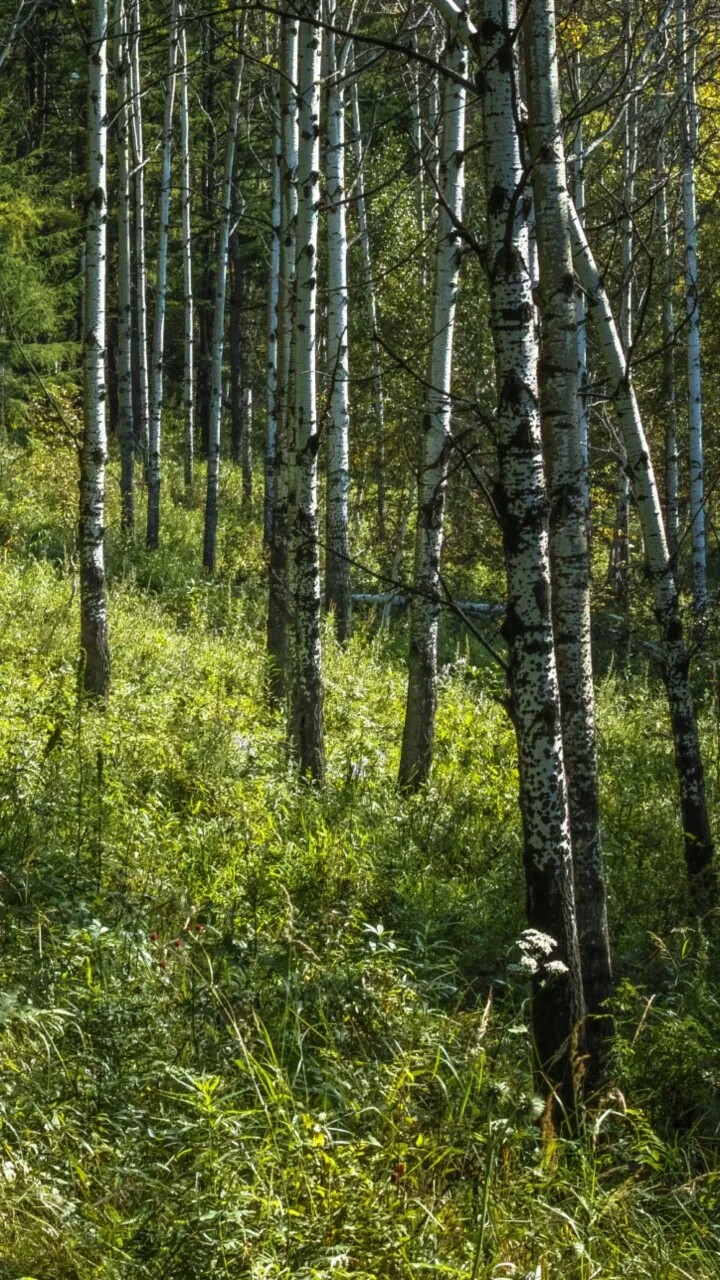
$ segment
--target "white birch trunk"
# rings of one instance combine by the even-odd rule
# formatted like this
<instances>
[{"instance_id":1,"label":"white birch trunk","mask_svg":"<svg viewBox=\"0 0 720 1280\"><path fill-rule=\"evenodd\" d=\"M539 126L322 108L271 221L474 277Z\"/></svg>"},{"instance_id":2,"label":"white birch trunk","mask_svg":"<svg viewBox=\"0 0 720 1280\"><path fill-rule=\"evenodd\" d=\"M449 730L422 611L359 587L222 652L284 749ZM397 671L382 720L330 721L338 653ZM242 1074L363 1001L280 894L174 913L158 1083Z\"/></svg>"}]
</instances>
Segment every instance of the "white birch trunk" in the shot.
<instances>
[{"instance_id":1,"label":"white birch trunk","mask_svg":"<svg viewBox=\"0 0 720 1280\"><path fill-rule=\"evenodd\" d=\"M132 286L130 150L130 85L127 37L127 19L124 0L116 0L114 18L115 44L115 66L118 104L117 123L118 173L117 187L118 213L118 433L120 456L121 526L129 534L134 530L134 449L132 335Z\"/></svg>"},{"instance_id":2,"label":"white birch trunk","mask_svg":"<svg viewBox=\"0 0 720 1280\"><path fill-rule=\"evenodd\" d=\"M635 194L635 177L637 165L637 112L632 82L631 13L629 0L623 0L623 71L625 92L629 94L623 114L622 186L623 196L623 213L621 221L621 258L622 264L621 287L620 329L626 361L630 359L633 340L634 242L633 210ZM629 554L630 481L627 471L627 459L622 449L618 475L618 488L616 514L608 576L609 583L622 608L627 608Z\"/></svg>"},{"instance_id":3,"label":"white birch trunk","mask_svg":"<svg viewBox=\"0 0 720 1280\"><path fill-rule=\"evenodd\" d=\"M281 141L280 155L281 221L278 296L278 315L275 476L275 498L269 560L269 592L267 634L270 696L275 703L283 703L288 693L290 681L290 616L291 612L289 539L290 535L290 492L295 483L292 457L294 401L292 346L294 326L295 273L298 195L297 190L298 114L297 86L298 76L298 30L296 18L284 14L280 19L279 96Z\"/></svg>"},{"instance_id":4,"label":"white birch trunk","mask_svg":"<svg viewBox=\"0 0 720 1280\"><path fill-rule=\"evenodd\" d=\"M281 141L278 103L274 135L272 201L271 215L272 237L270 264L270 286L268 296L268 330L266 398L266 420L263 523L265 548L269 548L271 544L275 502L276 484L277 396L278 370L279 285L281 226Z\"/></svg>"},{"instance_id":5,"label":"white birch trunk","mask_svg":"<svg viewBox=\"0 0 720 1280\"><path fill-rule=\"evenodd\" d=\"M195 446L194 415L194 349L195 345L191 214L192 202L190 152L189 78L184 6L181 2L179 14L180 102L181 213L184 314L184 366L183 389L184 425L184 480L187 488L191 487L193 479Z\"/></svg>"},{"instance_id":6,"label":"white birch trunk","mask_svg":"<svg viewBox=\"0 0 720 1280\"><path fill-rule=\"evenodd\" d=\"M218 239L213 326L210 412L208 438L207 483L205 511L203 557L204 567L211 573L215 571L217 534L221 431L223 402L222 387L222 375L225 329L225 308L228 268L230 226L232 213L234 160L238 124L244 57L240 54L237 60L230 100L224 162L221 211Z\"/></svg>"},{"instance_id":7,"label":"white birch trunk","mask_svg":"<svg viewBox=\"0 0 720 1280\"><path fill-rule=\"evenodd\" d=\"M84 349L84 425L80 461L80 495L79 528L81 640L84 688L88 694L104 697L109 690L110 668L107 616L104 541L105 474L107 459L105 364L105 320L107 204L107 39L108 13L107 0L92 0L88 66L87 134L88 142L88 169L85 242L86 251Z\"/></svg>"},{"instance_id":8,"label":"white birch trunk","mask_svg":"<svg viewBox=\"0 0 720 1280\"><path fill-rule=\"evenodd\" d=\"M691 0L677 0L677 40L680 71L683 216L685 260L685 306L687 321L687 365L689 416L689 458L690 522L694 608L697 614L705 613L707 605L706 540L704 498L704 465L702 403L702 388L697 246L698 221L696 204L695 165L698 126L695 81L695 36L690 24Z\"/></svg>"},{"instance_id":9,"label":"white birch trunk","mask_svg":"<svg viewBox=\"0 0 720 1280\"><path fill-rule=\"evenodd\" d=\"M139 416L136 426L136 440L142 457L145 476L148 468L149 405L148 334L147 303L147 278L145 236L145 162L142 108L142 89L140 65L140 0L132 0L131 18L130 71L132 100L131 121L134 167L135 274L136 301L138 405Z\"/></svg>"},{"instance_id":10,"label":"white birch trunk","mask_svg":"<svg viewBox=\"0 0 720 1280\"><path fill-rule=\"evenodd\" d=\"M475 44L483 75L482 83L492 330L494 343L498 400L495 423L499 470L495 501L502 522L508 597L503 633L509 648L509 705L518 741L521 812L523 819L528 924L556 941L557 957L567 966L564 976L534 987L533 1030L539 1067L572 1106L574 1088L571 1043L584 1012L574 898L570 830L562 746L560 704L552 628L547 512L538 403L532 293L528 267L528 235L521 194L522 167L516 121L517 89L513 57L516 10L513 0L483 0L482 23Z\"/></svg>"},{"instance_id":11,"label":"white birch trunk","mask_svg":"<svg viewBox=\"0 0 720 1280\"><path fill-rule=\"evenodd\" d=\"M411 607L408 687L399 776L402 788L417 788L428 778L432 762L437 698L437 647L444 512L451 441L451 386L453 339L458 282L462 250L457 228L463 214L466 89L449 76L445 81L443 111L435 273L435 291L428 376L423 417L422 455L419 478L414 577L416 594ZM449 67L459 76L466 78L466 50L457 37L451 37L448 45Z\"/></svg>"},{"instance_id":12,"label":"white birch trunk","mask_svg":"<svg viewBox=\"0 0 720 1280\"><path fill-rule=\"evenodd\" d=\"M319 0L301 0L299 7L299 117L296 282L297 297L294 336L295 376L295 507L291 524L292 579L294 590L295 645L291 716L291 734L301 774L320 782L324 774L323 697L320 632L321 606L318 524L318 452L320 440L318 427L316 373L317 351L317 251L320 156L320 98L321 30L317 23L320 13Z\"/></svg>"},{"instance_id":13,"label":"white birch trunk","mask_svg":"<svg viewBox=\"0 0 720 1280\"><path fill-rule=\"evenodd\" d=\"M628 469L643 533L647 562L653 586L655 609L663 658L663 675L667 690L679 783L686 863L692 892L700 908L715 904L717 893L713 841L708 818L697 724L688 677L688 656L684 643L677 590L668 551L659 495L649 450L623 348L603 284L576 213L570 209L576 270L587 297L589 312L597 328L600 349L607 368L609 400L615 405L626 451Z\"/></svg>"},{"instance_id":14,"label":"white birch trunk","mask_svg":"<svg viewBox=\"0 0 720 1280\"><path fill-rule=\"evenodd\" d=\"M170 0L168 64L165 91L161 153L161 183L160 188L156 291L150 392L150 416L148 450L148 495L146 541L147 549L155 549L159 544L163 391L164 338L167 299L167 276L171 183L172 127L178 56L178 0Z\"/></svg>"},{"instance_id":15,"label":"white birch trunk","mask_svg":"<svg viewBox=\"0 0 720 1280\"><path fill-rule=\"evenodd\" d=\"M587 345L587 321L584 295L579 288L576 293L577 367L577 413L579 444L583 467L583 499L586 519L589 523L590 511L589 449L590 424ZM573 140L573 196L576 210L583 226L585 222L585 175L583 145L583 125L581 116L576 124ZM582 65L580 51L576 50L574 56L575 90L578 103L580 102L582 90Z\"/></svg>"},{"instance_id":16,"label":"white birch trunk","mask_svg":"<svg viewBox=\"0 0 720 1280\"><path fill-rule=\"evenodd\" d=\"M334 613L336 635L341 644L349 639L351 623L351 590L349 556L349 438L350 416L348 334L348 255L345 172L345 99L344 68L337 57L335 33L330 31L327 38L328 72L329 76L326 167L327 195L328 285L328 329L327 366L331 389L328 424L326 538L326 608ZM330 13L331 23L336 12L333 7Z\"/></svg>"},{"instance_id":17,"label":"white birch trunk","mask_svg":"<svg viewBox=\"0 0 720 1280\"><path fill-rule=\"evenodd\" d=\"M578 383L576 304L557 54L554 0L531 0L525 28L530 148L539 263L539 297L541 340L539 372L540 402L550 498L550 552L554 639L560 693L563 747L568 791L576 907L587 1024L588 1069L591 1080L596 1080L610 1023L600 1016L601 1006L611 993L612 977L600 824L591 641L589 574L584 478L585 468L577 421Z\"/></svg>"},{"instance_id":18,"label":"white birch trunk","mask_svg":"<svg viewBox=\"0 0 720 1280\"><path fill-rule=\"evenodd\" d=\"M673 259L668 210L667 187L669 179L665 135L667 122L662 99L662 92L659 88L657 94L656 214L660 273L660 289L662 352L661 395L665 432L665 518L666 534L670 556L674 558L677 552L679 536L679 457L678 453L675 363L675 331L673 297L674 282ZM662 75L667 74L667 29L663 28L664 46L661 62Z\"/></svg>"},{"instance_id":19,"label":"white birch trunk","mask_svg":"<svg viewBox=\"0 0 720 1280\"><path fill-rule=\"evenodd\" d=\"M363 137L361 123L357 76L352 83L352 111L353 143L356 172L355 186L358 227L363 263L363 289L371 341L371 369L377 438L377 460L376 473L378 528L380 540L385 540L385 417L381 351L379 339L378 309L373 270L364 179Z\"/></svg>"}]
</instances>

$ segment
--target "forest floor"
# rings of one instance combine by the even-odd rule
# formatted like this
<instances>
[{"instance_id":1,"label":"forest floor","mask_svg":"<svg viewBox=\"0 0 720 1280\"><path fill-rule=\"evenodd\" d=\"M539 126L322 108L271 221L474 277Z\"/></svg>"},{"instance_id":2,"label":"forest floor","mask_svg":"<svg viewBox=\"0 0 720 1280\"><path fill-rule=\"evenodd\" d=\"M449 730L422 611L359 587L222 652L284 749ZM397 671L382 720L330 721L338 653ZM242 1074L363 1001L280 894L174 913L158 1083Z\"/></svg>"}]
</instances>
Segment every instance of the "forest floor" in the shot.
<instances>
[{"instance_id":1,"label":"forest floor","mask_svg":"<svg viewBox=\"0 0 720 1280\"><path fill-rule=\"evenodd\" d=\"M151 558L110 533L112 694L103 713L77 699L78 597L73 553L77 474L71 452L41 443L29 451L4 447L0 465L0 1280L195 1280L223 1276L271 1280L406 1280L421 1276L474 1280L705 1280L720 1275L720 1006L708 944L687 919L672 753L661 688L645 669L599 679L603 820L617 980L613 1084L573 1140L548 1133L533 1089L527 1023L528 987L517 942L525 923L513 735L500 701L502 680L455 632L445 635L436 768L427 792L403 799L394 786L404 703L404 623L378 635L364 617L345 652L325 633L328 785L321 793L298 781L285 758L281 717L264 700L263 560L258 522L240 515L234 475L226 478L222 573L211 583L199 572L202 500L184 501L179 470L170 469L164 496L162 550ZM702 727L714 824L720 826L720 716L715 689L702 692ZM117 528L116 477L112 477L110 527Z\"/></svg>"}]
</instances>

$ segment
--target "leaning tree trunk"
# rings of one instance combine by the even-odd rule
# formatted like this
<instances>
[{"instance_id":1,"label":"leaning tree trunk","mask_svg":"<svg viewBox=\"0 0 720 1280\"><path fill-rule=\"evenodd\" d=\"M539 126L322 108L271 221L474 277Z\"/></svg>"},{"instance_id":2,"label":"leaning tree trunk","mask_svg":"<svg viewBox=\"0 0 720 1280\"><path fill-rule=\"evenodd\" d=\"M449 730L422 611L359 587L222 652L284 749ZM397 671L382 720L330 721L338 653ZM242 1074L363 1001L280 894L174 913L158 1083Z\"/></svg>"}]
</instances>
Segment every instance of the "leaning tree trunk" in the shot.
<instances>
[{"instance_id":1,"label":"leaning tree trunk","mask_svg":"<svg viewBox=\"0 0 720 1280\"><path fill-rule=\"evenodd\" d=\"M133 362L131 216L130 153L130 83L127 38L127 18L124 0L115 0L115 62L118 103L117 126L118 164L118 320L118 432L120 460L121 524L125 532L132 533L135 521L134 492Z\"/></svg>"},{"instance_id":2,"label":"leaning tree trunk","mask_svg":"<svg viewBox=\"0 0 720 1280\"><path fill-rule=\"evenodd\" d=\"M278 316L275 471L275 491L271 541L269 551L269 588L267 634L270 697L277 705L285 699L289 686L290 651L289 530L289 505L291 474L291 419L294 415L292 344L294 317L296 243L298 195L297 188L298 105L296 89L298 76L298 31L296 19L284 13L280 20L279 83L279 102L281 141L279 162L281 198L280 255L278 291Z\"/></svg>"},{"instance_id":3,"label":"leaning tree trunk","mask_svg":"<svg viewBox=\"0 0 720 1280\"><path fill-rule=\"evenodd\" d=\"M327 41L329 83L326 166L327 188L328 294L328 330L327 365L331 388L328 420L325 605L333 613L337 638L342 645L349 638L351 623L351 589L349 555L349 428L350 416L348 338L348 254L345 176L345 65L337 56L335 32L329 31Z\"/></svg>"},{"instance_id":4,"label":"leaning tree trunk","mask_svg":"<svg viewBox=\"0 0 720 1280\"><path fill-rule=\"evenodd\" d=\"M576 909L586 1012L589 1082L596 1080L610 1023L600 1008L611 992L612 976L599 812L599 797L591 643L589 573L584 479L585 467L578 428L577 319L557 54L554 0L531 0L524 34L528 92L529 132L539 265L539 299L541 338L539 371L540 405L550 495L550 550L553 626L561 706L562 738L568 791Z\"/></svg>"},{"instance_id":5,"label":"leaning tree trunk","mask_svg":"<svg viewBox=\"0 0 720 1280\"><path fill-rule=\"evenodd\" d=\"M105 365L106 236L107 218L107 69L106 63L108 11L107 0L92 0L88 67L88 100L87 113L88 169L85 244L86 251L84 349L84 425L80 458L80 494L79 527L81 644L83 659L83 681L86 693L103 697L108 693L110 675L104 549L105 472L107 459Z\"/></svg>"},{"instance_id":6,"label":"leaning tree trunk","mask_svg":"<svg viewBox=\"0 0 720 1280\"><path fill-rule=\"evenodd\" d=\"M268 551L271 545L276 491L276 465L278 366L279 288L281 231L281 141L279 115L276 121L274 137L272 198L271 220L272 236L270 264L270 286L268 296L268 326L266 404L266 433L265 444L263 521L264 545Z\"/></svg>"},{"instance_id":7,"label":"leaning tree trunk","mask_svg":"<svg viewBox=\"0 0 720 1280\"><path fill-rule=\"evenodd\" d=\"M589 312L597 328L600 347L607 369L610 397L618 415L628 461L628 468L642 528L648 569L653 586L655 609L660 635L664 679L666 686L673 734L680 793L686 863L692 896L699 909L714 905L718 899L713 843L706 803L703 768L696 717L688 677L689 658L684 644L677 589L667 546L660 501L650 454L620 336L617 330L603 282L576 214L570 209L576 269L588 300Z\"/></svg>"},{"instance_id":8,"label":"leaning tree trunk","mask_svg":"<svg viewBox=\"0 0 720 1280\"><path fill-rule=\"evenodd\" d=\"M172 124L178 54L178 0L170 0L168 64L165 91L163 123L156 290L152 361L149 439L148 446L148 491L146 544L149 549L156 549L159 541L161 472L161 437L163 402L164 333L167 304L167 279L171 182Z\"/></svg>"},{"instance_id":9,"label":"leaning tree trunk","mask_svg":"<svg viewBox=\"0 0 720 1280\"><path fill-rule=\"evenodd\" d=\"M622 264L620 317L620 328L626 362L630 361L633 340L634 250L634 216L635 176L637 164L637 109L632 82L632 44L630 0L623 0L623 71L624 87L627 97L623 113L622 182L623 210L620 229ZM625 452L622 448L618 476L617 504L608 575L608 582L623 611L627 610L628 597L630 486Z\"/></svg>"},{"instance_id":10,"label":"leaning tree trunk","mask_svg":"<svg viewBox=\"0 0 720 1280\"><path fill-rule=\"evenodd\" d=\"M301 774L321 782L324 773L323 692L320 633L321 606L318 519L318 452L320 440L317 410L316 366L317 354L317 251L320 161L319 151L321 39L319 0L299 0L299 100L298 197L296 280L297 297L294 336L295 374L295 507L291 527L292 574L294 591L294 642L291 718L291 736Z\"/></svg>"},{"instance_id":11,"label":"leaning tree trunk","mask_svg":"<svg viewBox=\"0 0 720 1280\"><path fill-rule=\"evenodd\" d=\"M179 54L181 62L180 87L181 210L184 314L184 366L183 389L184 413L184 480L187 489L192 485L195 449L194 414L194 316L191 213L192 199L190 153L189 76L184 8L181 3L179 15Z\"/></svg>"},{"instance_id":12,"label":"leaning tree trunk","mask_svg":"<svg viewBox=\"0 0 720 1280\"><path fill-rule=\"evenodd\" d=\"M677 0L677 38L680 73L683 212L685 259L685 306L687 322L687 367L689 414L689 449L690 525L694 609L697 614L703 614L707 607L706 539L705 522L703 426L702 421L702 390L697 248L698 225L695 183L695 163L697 152L697 108L695 84L695 37L690 27L692 0Z\"/></svg>"},{"instance_id":13,"label":"leaning tree trunk","mask_svg":"<svg viewBox=\"0 0 720 1280\"><path fill-rule=\"evenodd\" d=\"M228 252L232 206L232 190L234 162L244 58L241 52L237 60L230 102L224 164L221 215L218 237L212 348L211 392L208 437L207 483L204 526L203 565L211 573L215 571L216 556L222 411L222 373L225 327L225 305L228 269Z\"/></svg>"},{"instance_id":14,"label":"leaning tree trunk","mask_svg":"<svg viewBox=\"0 0 720 1280\"><path fill-rule=\"evenodd\" d=\"M437 687L437 648L444 511L450 449L452 356L457 290L462 250L458 230L463 204L466 89L450 76L445 80L436 248L435 292L427 386L423 417L423 437L418 492L414 582L416 588L411 607L407 697L399 775L400 786L407 789L420 787L428 778L433 757ZM451 37L448 50L450 70L458 77L466 78L466 53L458 37Z\"/></svg>"},{"instance_id":15,"label":"leaning tree trunk","mask_svg":"<svg viewBox=\"0 0 720 1280\"><path fill-rule=\"evenodd\" d=\"M149 423L149 387L146 250L145 237L145 163L142 108L142 89L140 67L140 0L132 0L131 14L130 69L131 103L131 131L134 166L135 282L137 362L137 394L136 443L142 458L144 473L147 478Z\"/></svg>"},{"instance_id":16,"label":"leaning tree trunk","mask_svg":"<svg viewBox=\"0 0 720 1280\"><path fill-rule=\"evenodd\" d=\"M371 367L376 436L376 475L378 530L380 540L384 541L386 520L385 499L385 414L381 351L379 337L377 297L375 288L364 181L364 158L357 74L352 83L352 112L353 144L356 170L355 185L355 197L363 265L363 292L366 306L371 345Z\"/></svg>"},{"instance_id":17,"label":"leaning tree trunk","mask_svg":"<svg viewBox=\"0 0 720 1280\"><path fill-rule=\"evenodd\" d=\"M663 104L664 79L667 72L668 42L664 26L664 48L660 63L661 73L661 86L657 92L656 179L657 186L655 202L659 254L662 352L661 384L660 388L665 430L665 518L666 534L670 556L674 558L677 552L679 537L679 461L677 437L676 388L675 371L675 331L673 298L674 284L673 257L668 210L667 189L669 179L665 139L667 120Z\"/></svg>"},{"instance_id":18,"label":"leaning tree trunk","mask_svg":"<svg viewBox=\"0 0 720 1280\"><path fill-rule=\"evenodd\" d=\"M577 415L579 442L583 468L583 500L589 532L590 502L589 448L590 438L590 421L586 310L582 290L576 289L577 372ZM583 121L581 115L576 123L573 139L573 197L578 216L584 226L585 216L585 171ZM580 51L575 49L573 60L576 102L580 104L582 88L582 65Z\"/></svg>"}]
</instances>

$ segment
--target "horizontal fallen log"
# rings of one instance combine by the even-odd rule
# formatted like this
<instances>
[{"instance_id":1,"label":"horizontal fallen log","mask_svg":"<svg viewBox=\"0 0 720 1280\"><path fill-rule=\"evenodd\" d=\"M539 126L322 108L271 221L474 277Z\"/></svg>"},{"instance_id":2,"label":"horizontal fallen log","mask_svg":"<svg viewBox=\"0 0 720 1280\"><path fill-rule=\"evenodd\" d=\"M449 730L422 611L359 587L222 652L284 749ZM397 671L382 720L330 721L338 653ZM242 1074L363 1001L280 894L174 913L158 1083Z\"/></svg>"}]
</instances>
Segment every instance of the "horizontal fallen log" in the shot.
<instances>
[{"instance_id":1,"label":"horizontal fallen log","mask_svg":"<svg viewBox=\"0 0 720 1280\"><path fill-rule=\"evenodd\" d=\"M491 617L502 616L505 611L505 605L470 601L459 601L451 600L439 600L440 604L471 616L480 617ZM353 593L352 598L353 604L364 604L374 606L386 606L403 608L409 605L411 597L400 593Z\"/></svg>"}]
</instances>

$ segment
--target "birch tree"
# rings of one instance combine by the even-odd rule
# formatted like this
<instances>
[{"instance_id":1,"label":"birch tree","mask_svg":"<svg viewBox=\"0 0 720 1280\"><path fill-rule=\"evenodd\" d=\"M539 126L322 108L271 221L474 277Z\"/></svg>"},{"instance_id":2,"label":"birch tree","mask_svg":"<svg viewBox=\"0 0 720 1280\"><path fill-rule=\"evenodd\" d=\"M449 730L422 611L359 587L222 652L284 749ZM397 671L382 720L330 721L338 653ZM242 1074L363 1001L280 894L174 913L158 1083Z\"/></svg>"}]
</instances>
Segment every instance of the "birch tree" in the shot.
<instances>
[{"instance_id":1,"label":"birch tree","mask_svg":"<svg viewBox=\"0 0 720 1280\"><path fill-rule=\"evenodd\" d=\"M230 99L224 161L221 211L218 237L213 328L210 412L208 431L208 451L203 553L203 565L210 573L215 571L217 535L221 432L223 399L222 392L222 375L225 329L225 308L228 268L228 256L233 194L232 190L236 140L238 128L240 97L245 56L240 51L236 62Z\"/></svg>"},{"instance_id":2,"label":"birch tree","mask_svg":"<svg viewBox=\"0 0 720 1280\"><path fill-rule=\"evenodd\" d=\"M339 58L335 31L329 30L327 38L327 63L328 69L326 183L328 260L328 339L327 364L330 381L330 406L328 414L325 601L327 609L333 611L338 642L343 643L349 638L351 622L351 589L349 555L349 440L350 418L348 337L348 282L347 195L345 181L345 74L348 46ZM329 13L330 23L335 21L336 9L333 5Z\"/></svg>"},{"instance_id":3,"label":"birch tree","mask_svg":"<svg viewBox=\"0 0 720 1280\"><path fill-rule=\"evenodd\" d=\"M118 221L118 435L120 450L121 523L124 530L131 533L134 529L134 432L133 409L131 204L130 157L130 81L127 39L127 20L124 0L116 0L114 19L115 43L115 68L118 104L117 119L118 174L117 185Z\"/></svg>"},{"instance_id":4,"label":"birch tree","mask_svg":"<svg viewBox=\"0 0 720 1280\"><path fill-rule=\"evenodd\" d=\"M659 88L656 97L658 127L656 161L656 213L659 265L662 350L661 396L663 409L665 432L665 519L668 547L671 558L676 556L679 536L679 457L678 453L675 363L675 331L673 298L674 284L673 256L668 209L668 172L665 136L666 118L663 108L663 93ZM664 25L664 48L660 63L661 75L667 74L667 33Z\"/></svg>"},{"instance_id":5,"label":"birch tree","mask_svg":"<svg viewBox=\"0 0 720 1280\"><path fill-rule=\"evenodd\" d=\"M170 0L168 61L165 88L161 151L161 183L160 188L156 291L153 338L149 436L148 441L148 491L146 544L149 550L157 548L159 541L161 473L161 444L163 401L164 334L167 303L167 282L171 181L171 167L173 132L173 114L178 56L178 0Z\"/></svg>"},{"instance_id":6,"label":"birch tree","mask_svg":"<svg viewBox=\"0 0 720 1280\"><path fill-rule=\"evenodd\" d=\"M364 177L364 150L357 73L352 82L352 111L353 145L356 172L354 186L359 235L363 265L363 291L371 343L371 370L377 446L377 462L376 473L378 529L380 539L384 540L386 519L384 479L385 431L385 413L381 350L379 338L379 315L373 268Z\"/></svg>"},{"instance_id":7,"label":"birch tree","mask_svg":"<svg viewBox=\"0 0 720 1280\"><path fill-rule=\"evenodd\" d=\"M195 389L194 380L194 348L195 344L194 325L193 272L192 247L192 205L189 94L189 73L184 7L182 3L179 12L180 104L180 135L181 209L184 317L184 365L183 388L184 426L184 480L187 489L192 485L193 478L195 447L194 414Z\"/></svg>"},{"instance_id":8,"label":"birch tree","mask_svg":"<svg viewBox=\"0 0 720 1280\"><path fill-rule=\"evenodd\" d=\"M140 58L140 41L141 27L140 0L130 0L132 7L130 51L131 117L131 131L134 166L133 196L135 247L135 294L137 345L137 396L138 414L136 424L136 435L146 475L148 466L149 402L147 291L145 191L145 165Z\"/></svg>"},{"instance_id":9,"label":"birch tree","mask_svg":"<svg viewBox=\"0 0 720 1280\"><path fill-rule=\"evenodd\" d=\"M571 224L576 269L587 298L589 313L597 329L600 349L606 367L610 399L618 416L628 461L628 470L642 528L649 574L651 579L662 654L662 671L667 692L679 784L686 865L693 899L701 910L716 904L717 882L714 861L714 845L708 815L697 721L688 676L689 660L684 641L677 588L668 550L659 496L650 453L620 335L615 324L607 294L582 226L571 208Z\"/></svg>"},{"instance_id":10,"label":"birch tree","mask_svg":"<svg viewBox=\"0 0 720 1280\"><path fill-rule=\"evenodd\" d=\"M546 982L539 973L534 981L532 1022L539 1075L573 1105L573 1042L585 1017L574 896L570 830L561 733L560 703L552 629L547 510L539 416L526 202L521 198L524 182L517 123L518 92L515 61L516 8L512 0L483 0L479 31L452 0L436 0L436 6L474 51L479 65L483 123L491 316L497 392L494 428L499 474L493 499L502 525L507 585L507 607L503 633L509 648L509 708L518 743L521 814L523 823L527 918L531 928L553 939L553 955L561 971Z\"/></svg>"},{"instance_id":11,"label":"birch tree","mask_svg":"<svg viewBox=\"0 0 720 1280\"><path fill-rule=\"evenodd\" d=\"M269 559L269 589L267 635L270 695L274 702L283 702L288 691L290 662L289 505L292 463L292 444L291 419L294 414L292 343L293 339L298 195L297 189L298 115L298 30L296 18L284 12L280 18L279 83L279 102L281 141L279 162L281 198L280 256L278 290L278 315L275 474L275 496Z\"/></svg>"},{"instance_id":12,"label":"birch tree","mask_svg":"<svg viewBox=\"0 0 720 1280\"><path fill-rule=\"evenodd\" d=\"M462 249L457 228L463 214L466 89L463 84L449 75L444 86L440 175L435 257L435 289L427 385L423 416L423 436L418 495L414 580L415 592L411 608L408 686L399 776L400 786L416 788L428 778L432 760L437 696L437 647L444 512L451 438L451 382L455 311ZM447 52L449 69L464 80L467 71L465 49L458 37L450 37Z\"/></svg>"},{"instance_id":13,"label":"birch tree","mask_svg":"<svg viewBox=\"0 0 720 1280\"><path fill-rule=\"evenodd\" d=\"M279 109L279 103L275 93L273 104L274 141L271 219L272 236L270 262L270 286L268 296L268 329L266 399L266 421L263 520L264 546L269 549L271 545L276 491L276 474L279 312L279 292L281 237L281 141Z\"/></svg>"},{"instance_id":14,"label":"birch tree","mask_svg":"<svg viewBox=\"0 0 720 1280\"><path fill-rule=\"evenodd\" d=\"M585 467L577 418L578 397L577 320L568 195L562 132L563 126L558 73L554 0L532 0L524 23L532 176L539 264L539 303L541 326L539 377L540 403L550 498L550 554L554 640L560 693L563 748L567 781L577 919L586 1012L591 1015L587 1033L593 1075L598 1063L604 1025L597 1015L611 992L612 978L600 826L590 621L589 569L584 479Z\"/></svg>"},{"instance_id":15,"label":"birch tree","mask_svg":"<svg viewBox=\"0 0 720 1280\"><path fill-rule=\"evenodd\" d=\"M291 522L291 546L295 620L291 722L291 735L301 773L321 782L324 775L323 693L320 633L321 605L318 525L318 452L320 440L317 410L316 364L317 358L317 250L320 160L320 89L321 37L319 0L301 0L299 7L299 36L298 98L299 108L297 249L296 254L296 308L294 330L295 382L295 430L294 451L295 491L294 517Z\"/></svg>"},{"instance_id":16,"label":"birch tree","mask_svg":"<svg viewBox=\"0 0 720 1280\"><path fill-rule=\"evenodd\" d=\"M104 547L105 474L107 459L105 364L105 321L107 202L107 39L108 11L107 0L92 0L88 63L87 134L88 148L85 243L86 258L85 285L84 363L83 367L84 391L83 433L80 460L80 499L79 522L81 645L83 657L83 680L86 693L104 697L108 694L110 674Z\"/></svg>"},{"instance_id":17,"label":"birch tree","mask_svg":"<svg viewBox=\"0 0 720 1280\"><path fill-rule=\"evenodd\" d=\"M685 286L685 306L687 329L687 367L689 418L689 447L690 529L692 560L693 601L696 613L702 614L707 606L706 541L704 495L704 467L699 293L698 284L697 241L698 227L695 180L695 161L697 150L697 107L695 83L695 36L691 26L691 0L677 0L676 9L678 56L680 72L682 173Z\"/></svg>"}]
</instances>

